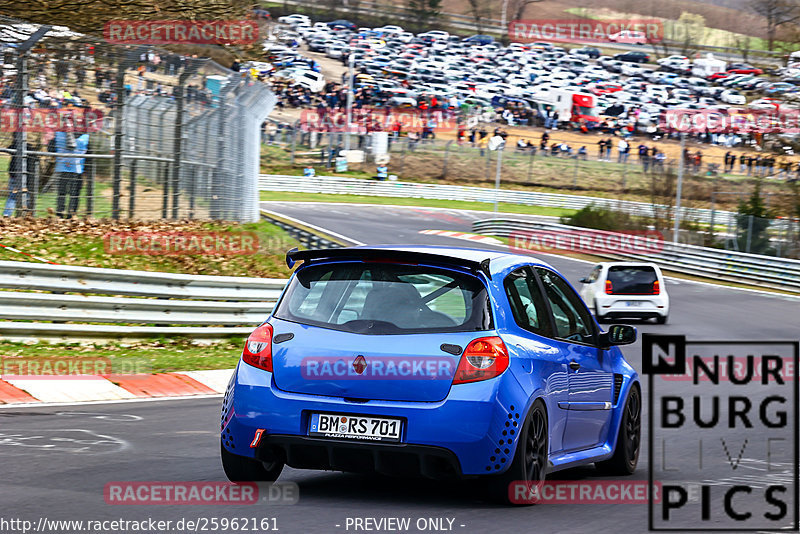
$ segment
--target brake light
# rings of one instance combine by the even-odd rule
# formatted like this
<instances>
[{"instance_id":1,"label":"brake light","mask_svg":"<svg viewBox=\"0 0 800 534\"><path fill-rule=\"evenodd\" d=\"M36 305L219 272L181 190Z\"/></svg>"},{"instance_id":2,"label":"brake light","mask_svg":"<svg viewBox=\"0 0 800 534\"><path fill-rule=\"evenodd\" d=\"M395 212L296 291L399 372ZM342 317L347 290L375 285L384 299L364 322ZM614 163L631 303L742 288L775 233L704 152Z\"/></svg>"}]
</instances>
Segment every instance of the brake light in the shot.
<instances>
[{"instance_id":1,"label":"brake light","mask_svg":"<svg viewBox=\"0 0 800 534\"><path fill-rule=\"evenodd\" d=\"M458 384L486 380L501 375L509 366L509 356L506 346L498 336L474 339L467 347L461 358L452 384Z\"/></svg>"},{"instance_id":2,"label":"brake light","mask_svg":"<svg viewBox=\"0 0 800 534\"><path fill-rule=\"evenodd\" d=\"M613 288L612 283L610 280L606 280L605 285L605 290L606 294L613 294Z\"/></svg>"},{"instance_id":3,"label":"brake light","mask_svg":"<svg viewBox=\"0 0 800 534\"><path fill-rule=\"evenodd\" d=\"M653 282L652 293L652 294L656 295L660 294L660 284L658 280L657 280Z\"/></svg>"},{"instance_id":4,"label":"brake light","mask_svg":"<svg viewBox=\"0 0 800 534\"><path fill-rule=\"evenodd\" d=\"M246 340L242 355L242 360L246 363L260 369L266 370L271 372L273 370L271 349L273 330L272 326L268 324L264 324L255 329Z\"/></svg>"}]
</instances>

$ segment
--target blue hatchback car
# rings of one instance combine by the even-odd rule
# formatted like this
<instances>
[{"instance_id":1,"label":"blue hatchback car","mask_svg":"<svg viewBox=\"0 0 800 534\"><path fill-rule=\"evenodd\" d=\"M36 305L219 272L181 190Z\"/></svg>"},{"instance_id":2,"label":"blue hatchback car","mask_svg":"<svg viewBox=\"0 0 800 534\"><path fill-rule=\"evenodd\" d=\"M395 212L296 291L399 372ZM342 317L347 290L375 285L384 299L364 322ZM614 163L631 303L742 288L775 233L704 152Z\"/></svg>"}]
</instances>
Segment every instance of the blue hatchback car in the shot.
<instances>
[{"instance_id":1,"label":"blue hatchback car","mask_svg":"<svg viewBox=\"0 0 800 534\"><path fill-rule=\"evenodd\" d=\"M250 335L224 398L221 419L221 455L225 473L231 481L275 481L284 467L435 477L483 477L493 501L520 503L510 489L516 483L539 484L549 472L591 463L609 474L632 474L636 466L640 447L641 391L637 375L616 346L635 342L636 329L616 324L603 333L577 293L552 267L531 257L496 251L418 246L405 248L369 247L292 251L286 255L289 268L300 262L271 316Z\"/></svg>"}]
</instances>

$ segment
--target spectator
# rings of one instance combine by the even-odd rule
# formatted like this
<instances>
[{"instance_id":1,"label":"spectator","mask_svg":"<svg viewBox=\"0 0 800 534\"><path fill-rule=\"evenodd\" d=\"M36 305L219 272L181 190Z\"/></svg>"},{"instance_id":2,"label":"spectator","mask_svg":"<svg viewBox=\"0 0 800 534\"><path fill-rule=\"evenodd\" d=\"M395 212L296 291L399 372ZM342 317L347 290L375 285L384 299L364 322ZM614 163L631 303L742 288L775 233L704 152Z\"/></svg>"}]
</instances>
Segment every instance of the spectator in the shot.
<instances>
[{"instance_id":1,"label":"spectator","mask_svg":"<svg viewBox=\"0 0 800 534\"><path fill-rule=\"evenodd\" d=\"M483 156L488 145L488 136L481 136L478 142L478 147L480 150L480 155Z\"/></svg>"},{"instance_id":2,"label":"spectator","mask_svg":"<svg viewBox=\"0 0 800 534\"><path fill-rule=\"evenodd\" d=\"M83 184L84 158L57 156L56 161L56 166L55 170L58 175L58 182L56 216L63 218L72 218L78 210L81 189ZM55 148L58 153L67 154L85 154L88 148L89 134L83 134L76 139L73 132L58 131L55 135Z\"/></svg>"},{"instance_id":3,"label":"spectator","mask_svg":"<svg viewBox=\"0 0 800 534\"><path fill-rule=\"evenodd\" d=\"M732 171L736 158L730 150L725 153L724 160L724 172L728 172Z\"/></svg>"},{"instance_id":4,"label":"spectator","mask_svg":"<svg viewBox=\"0 0 800 534\"><path fill-rule=\"evenodd\" d=\"M617 147L618 153L618 163L626 163L628 158L629 150L629 146L627 141L623 137L619 142Z\"/></svg>"},{"instance_id":5,"label":"spectator","mask_svg":"<svg viewBox=\"0 0 800 534\"><path fill-rule=\"evenodd\" d=\"M658 170L660 172L664 172L664 163L666 159L666 154L662 151L657 151L655 155L654 170Z\"/></svg>"},{"instance_id":6,"label":"spectator","mask_svg":"<svg viewBox=\"0 0 800 534\"><path fill-rule=\"evenodd\" d=\"M606 141L606 140L602 138L597 142L598 148L598 158L599 162L604 160Z\"/></svg>"},{"instance_id":7,"label":"spectator","mask_svg":"<svg viewBox=\"0 0 800 534\"><path fill-rule=\"evenodd\" d=\"M579 148L577 154L579 159L586 160L588 155L586 146L584 145Z\"/></svg>"},{"instance_id":8,"label":"spectator","mask_svg":"<svg viewBox=\"0 0 800 534\"><path fill-rule=\"evenodd\" d=\"M388 167L384 164L379 164L377 167L377 173L375 178L380 181L384 181L388 179Z\"/></svg>"},{"instance_id":9,"label":"spectator","mask_svg":"<svg viewBox=\"0 0 800 534\"><path fill-rule=\"evenodd\" d=\"M638 146L638 154L639 160L643 167L643 171L647 173L650 163L650 159L649 148L643 143Z\"/></svg>"},{"instance_id":10,"label":"spectator","mask_svg":"<svg viewBox=\"0 0 800 534\"><path fill-rule=\"evenodd\" d=\"M315 169L313 166L309 164L304 169L303 176L306 177L314 177L315 175Z\"/></svg>"}]
</instances>

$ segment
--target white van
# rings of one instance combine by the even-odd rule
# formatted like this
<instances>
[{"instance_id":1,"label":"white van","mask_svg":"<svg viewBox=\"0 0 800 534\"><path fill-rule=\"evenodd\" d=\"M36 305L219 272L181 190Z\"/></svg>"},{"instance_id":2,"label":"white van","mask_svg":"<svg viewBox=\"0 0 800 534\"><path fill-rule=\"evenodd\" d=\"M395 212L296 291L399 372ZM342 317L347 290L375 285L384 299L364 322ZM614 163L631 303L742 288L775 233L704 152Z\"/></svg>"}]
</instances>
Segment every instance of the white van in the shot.
<instances>
[{"instance_id":1,"label":"white van","mask_svg":"<svg viewBox=\"0 0 800 534\"><path fill-rule=\"evenodd\" d=\"M321 73L310 70L304 70L295 72L290 75L293 80L299 85L307 88L312 92L320 92L324 89L325 83L325 78Z\"/></svg>"}]
</instances>

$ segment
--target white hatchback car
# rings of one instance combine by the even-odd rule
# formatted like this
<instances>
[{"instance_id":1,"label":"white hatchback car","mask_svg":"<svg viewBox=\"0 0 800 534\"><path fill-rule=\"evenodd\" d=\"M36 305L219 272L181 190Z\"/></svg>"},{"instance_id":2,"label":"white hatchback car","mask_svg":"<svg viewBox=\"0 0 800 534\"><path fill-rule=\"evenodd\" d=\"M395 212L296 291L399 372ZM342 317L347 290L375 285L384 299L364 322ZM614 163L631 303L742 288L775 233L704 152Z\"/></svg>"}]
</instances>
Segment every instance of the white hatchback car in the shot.
<instances>
[{"instance_id":1,"label":"white hatchback car","mask_svg":"<svg viewBox=\"0 0 800 534\"><path fill-rule=\"evenodd\" d=\"M669 300L662 272L656 264L644 262L604 262L596 265L589 276L580 280L583 285L580 293L589 308L594 310L597 320L602 321L606 319L627 318L655 319L658 324L666 324L669 313Z\"/></svg>"}]
</instances>

